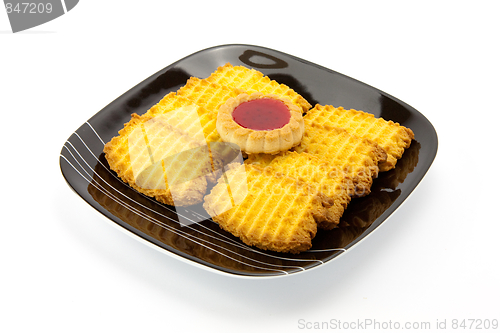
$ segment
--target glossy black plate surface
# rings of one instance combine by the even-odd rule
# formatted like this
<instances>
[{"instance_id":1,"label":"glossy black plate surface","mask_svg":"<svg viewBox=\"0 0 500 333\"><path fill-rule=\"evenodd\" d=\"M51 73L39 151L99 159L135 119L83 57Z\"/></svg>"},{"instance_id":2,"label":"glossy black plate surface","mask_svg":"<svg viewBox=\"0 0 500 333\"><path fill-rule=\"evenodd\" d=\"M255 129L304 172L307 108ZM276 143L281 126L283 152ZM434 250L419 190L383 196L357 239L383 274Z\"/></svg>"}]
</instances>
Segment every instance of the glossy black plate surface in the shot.
<instances>
[{"instance_id":1,"label":"glossy black plate surface","mask_svg":"<svg viewBox=\"0 0 500 333\"><path fill-rule=\"evenodd\" d=\"M431 123L418 111L401 101L379 90L346 76L298 58L270 49L247 45L224 45L200 51L174 63L148 78L119 97L87 121L70 136L61 151L60 165L63 175L70 186L80 197L110 220L159 249L203 267L234 275L250 277L269 277L301 272L323 264L346 252L378 227L403 203L425 175L435 158L438 144L437 135ZM192 76L203 78L207 77L220 66L228 62L257 69L276 81L286 84L304 97L313 105L317 103L356 109L372 113L387 120L392 120L412 129L415 134L415 139L394 170L380 174L374 183L371 194L363 198L353 200L342 218L342 224L349 226L327 231L319 231L310 251L297 255L274 253L248 247L236 238L220 229L212 220L206 220L192 225L183 225L178 222L178 214L187 217L197 213L189 208L181 208L176 212L175 208L161 204L136 192L123 183L109 168L102 152L104 144L117 134L133 113L143 114L166 94L179 88Z\"/></svg>"}]
</instances>

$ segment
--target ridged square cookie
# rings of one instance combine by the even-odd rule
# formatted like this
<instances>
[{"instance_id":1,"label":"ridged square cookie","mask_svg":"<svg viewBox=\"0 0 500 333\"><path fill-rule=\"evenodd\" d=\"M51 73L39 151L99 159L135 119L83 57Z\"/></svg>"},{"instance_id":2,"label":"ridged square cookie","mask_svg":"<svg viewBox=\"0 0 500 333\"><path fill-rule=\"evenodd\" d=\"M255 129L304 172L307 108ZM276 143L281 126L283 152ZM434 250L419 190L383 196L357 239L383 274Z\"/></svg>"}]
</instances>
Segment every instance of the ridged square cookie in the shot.
<instances>
[{"instance_id":1,"label":"ridged square cookie","mask_svg":"<svg viewBox=\"0 0 500 333\"><path fill-rule=\"evenodd\" d=\"M352 109L347 110L342 107L336 108L330 105L323 106L318 104L305 115L304 121L312 124L343 128L350 133L359 137L370 140L378 144L387 153L387 160L379 165L380 171L387 171L394 168L398 160L403 154L405 149L409 147L414 137L412 130L392 121L387 121L382 118L377 118L372 114L365 112Z\"/></svg>"},{"instance_id":2,"label":"ridged square cookie","mask_svg":"<svg viewBox=\"0 0 500 333\"><path fill-rule=\"evenodd\" d=\"M316 221L325 216L327 207L331 206L333 202L309 185L286 175L273 173L254 165L247 164L225 172L225 177L221 177L209 195L205 196L204 208L223 229L240 238L244 243L261 249L282 252L299 253L310 248L317 231L317 225Z\"/></svg>"},{"instance_id":3,"label":"ridged square cookie","mask_svg":"<svg viewBox=\"0 0 500 333\"><path fill-rule=\"evenodd\" d=\"M379 170L379 164L386 161L387 155L381 147L372 141L349 134L344 128L332 127L327 124L320 124L310 121L305 123L305 131L304 136L301 142L294 150L300 153L309 153L333 165L353 180L355 188L354 196L363 196L369 194L373 179L377 177Z\"/></svg>"},{"instance_id":4,"label":"ridged square cookie","mask_svg":"<svg viewBox=\"0 0 500 333\"><path fill-rule=\"evenodd\" d=\"M139 192L152 197L160 202L170 205L187 206L201 202L206 192L208 181L215 181L214 172L220 168L218 157L214 159L208 146L206 140L207 125L210 126L209 112L186 99L179 97L174 94L169 94L142 116L133 114L130 120L119 133L104 146L104 153L110 167L121 179Z\"/></svg>"},{"instance_id":5,"label":"ridged square cookie","mask_svg":"<svg viewBox=\"0 0 500 333\"><path fill-rule=\"evenodd\" d=\"M284 174L288 176L310 185L317 191L332 199L333 204L326 209L326 218L318 222L318 228L329 230L338 226L341 217L355 192L353 180L338 167L313 155L306 153L289 152L273 157L266 154L258 154L250 155L244 163L257 165L268 169L277 174Z\"/></svg>"}]
</instances>

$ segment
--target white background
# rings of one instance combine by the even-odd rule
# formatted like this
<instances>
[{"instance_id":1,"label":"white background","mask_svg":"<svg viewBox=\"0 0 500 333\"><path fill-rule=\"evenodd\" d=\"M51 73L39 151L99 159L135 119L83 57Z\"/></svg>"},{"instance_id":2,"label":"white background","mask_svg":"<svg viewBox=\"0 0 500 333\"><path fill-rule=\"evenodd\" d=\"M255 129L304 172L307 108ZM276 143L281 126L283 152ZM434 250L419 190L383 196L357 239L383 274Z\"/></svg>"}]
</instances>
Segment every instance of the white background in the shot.
<instances>
[{"instance_id":1,"label":"white background","mask_svg":"<svg viewBox=\"0 0 500 333\"><path fill-rule=\"evenodd\" d=\"M0 77L2 208L0 239L0 332L280 332L313 331L302 327L316 322L370 320L385 322L430 322L435 328L437 320L446 321L450 332L453 319L500 319L499 218L498 128L500 60L498 10L495 1L459 2L362 2L336 1L325 7L326 2L216 1L83 1L67 14L51 22L17 34L12 34L6 13L0 9ZM160 69L200 49L228 43L254 44L289 53L368 83L412 105L432 122L439 136L439 151L430 171L406 203L374 234L343 256L317 269L280 279L254 280L233 278L197 268L152 249L114 228L69 189L59 170L59 151L72 132L115 98Z\"/></svg>"}]
</instances>

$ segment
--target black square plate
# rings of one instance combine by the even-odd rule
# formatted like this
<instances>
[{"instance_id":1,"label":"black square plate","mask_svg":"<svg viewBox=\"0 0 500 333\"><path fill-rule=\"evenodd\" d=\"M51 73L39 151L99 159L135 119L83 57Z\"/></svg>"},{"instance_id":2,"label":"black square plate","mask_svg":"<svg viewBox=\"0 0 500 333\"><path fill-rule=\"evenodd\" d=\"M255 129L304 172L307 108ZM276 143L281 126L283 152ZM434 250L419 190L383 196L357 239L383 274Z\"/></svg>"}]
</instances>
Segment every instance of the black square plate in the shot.
<instances>
[{"instance_id":1,"label":"black square plate","mask_svg":"<svg viewBox=\"0 0 500 333\"><path fill-rule=\"evenodd\" d=\"M211 270L236 276L255 277L268 277L283 276L308 270L326 263L346 252L381 225L408 197L428 171L437 153L438 139L432 124L418 111L401 101L381 91L354 79L299 58L270 49L248 45L223 45L199 51L166 67L123 94L87 121L70 136L60 152L60 167L63 175L71 188L82 198L110 221L140 240L177 258ZM195 224L186 225L179 223L179 215L187 217L197 213L189 208L176 208L161 204L152 199L140 194L125 184L111 171L102 153L104 144L117 134L133 113L143 114L166 94L179 88L192 76L203 78L207 77L220 66L229 63L257 69L278 82L286 84L304 97L313 105L317 103L356 109L372 113L387 120L392 120L412 129L415 134L415 139L395 168L389 172L381 173L374 183L370 195L352 201L342 218L343 227L328 231L319 231L310 250L298 255L284 254L258 250L247 246L238 239L220 229L216 223L209 219Z\"/></svg>"}]
</instances>

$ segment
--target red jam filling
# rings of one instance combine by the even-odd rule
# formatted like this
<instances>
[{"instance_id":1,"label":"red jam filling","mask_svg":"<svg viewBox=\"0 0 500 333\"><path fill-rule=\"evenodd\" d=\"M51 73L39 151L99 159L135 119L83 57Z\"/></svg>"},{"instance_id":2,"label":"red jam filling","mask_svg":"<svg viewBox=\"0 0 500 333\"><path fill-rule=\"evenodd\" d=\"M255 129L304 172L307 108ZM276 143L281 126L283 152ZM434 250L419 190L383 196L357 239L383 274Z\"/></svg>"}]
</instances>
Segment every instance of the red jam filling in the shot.
<instances>
[{"instance_id":1,"label":"red jam filling","mask_svg":"<svg viewBox=\"0 0 500 333\"><path fill-rule=\"evenodd\" d=\"M268 98L261 99L255 99L242 103L235 108L232 114L234 121L243 127L255 130L272 130L280 128L287 124L289 121L291 116L288 108L282 101Z\"/></svg>"}]
</instances>

